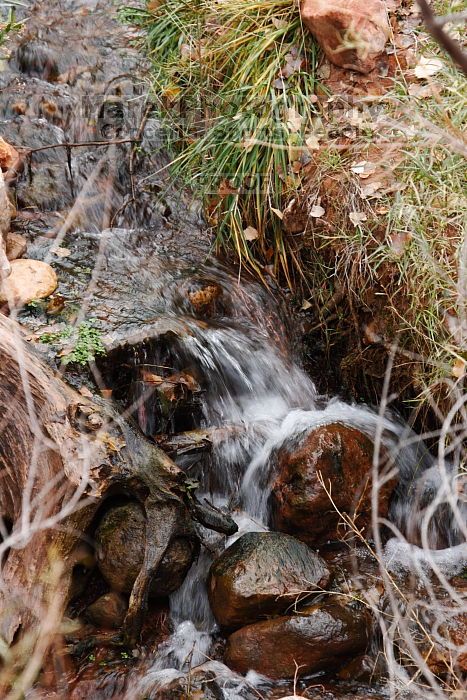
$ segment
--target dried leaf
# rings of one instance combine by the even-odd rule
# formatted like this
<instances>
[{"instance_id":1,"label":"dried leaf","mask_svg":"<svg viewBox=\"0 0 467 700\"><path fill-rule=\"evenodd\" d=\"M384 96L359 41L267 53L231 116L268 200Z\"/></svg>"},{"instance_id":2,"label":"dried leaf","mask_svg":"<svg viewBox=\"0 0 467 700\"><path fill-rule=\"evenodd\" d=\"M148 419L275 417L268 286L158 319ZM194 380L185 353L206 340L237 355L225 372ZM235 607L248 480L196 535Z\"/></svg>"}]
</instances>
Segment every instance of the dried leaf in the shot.
<instances>
[{"instance_id":1,"label":"dried leaf","mask_svg":"<svg viewBox=\"0 0 467 700\"><path fill-rule=\"evenodd\" d=\"M299 55L295 55L291 53L287 53L285 57L285 65L281 68L280 73L280 77L287 78L291 77L292 75L300 70L303 62L303 58Z\"/></svg>"},{"instance_id":2,"label":"dried leaf","mask_svg":"<svg viewBox=\"0 0 467 700\"><path fill-rule=\"evenodd\" d=\"M297 133L300 129L302 124L303 118L294 108L287 108L287 126L292 133Z\"/></svg>"},{"instance_id":3,"label":"dried leaf","mask_svg":"<svg viewBox=\"0 0 467 700\"><path fill-rule=\"evenodd\" d=\"M114 437L105 432L100 432L99 437L100 441L106 446L109 451L114 452L119 452L126 444L124 439L119 437Z\"/></svg>"},{"instance_id":4,"label":"dried leaf","mask_svg":"<svg viewBox=\"0 0 467 700\"><path fill-rule=\"evenodd\" d=\"M376 168L375 164L368 161L360 161L360 162L352 164L351 169L352 172L358 175L361 179L365 179L369 177L375 172Z\"/></svg>"},{"instance_id":5,"label":"dried leaf","mask_svg":"<svg viewBox=\"0 0 467 700\"><path fill-rule=\"evenodd\" d=\"M283 214L279 209L273 208L271 206L271 210L278 218L282 220L283 218Z\"/></svg>"},{"instance_id":6,"label":"dried leaf","mask_svg":"<svg viewBox=\"0 0 467 700\"><path fill-rule=\"evenodd\" d=\"M306 300L305 299L301 307L301 310L307 310L312 307L312 305L310 301Z\"/></svg>"},{"instance_id":7,"label":"dried leaf","mask_svg":"<svg viewBox=\"0 0 467 700\"><path fill-rule=\"evenodd\" d=\"M374 181L365 185L361 187L361 194L362 198L369 198L381 196L381 195L376 194L378 190L382 187L382 182L378 181Z\"/></svg>"},{"instance_id":8,"label":"dried leaf","mask_svg":"<svg viewBox=\"0 0 467 700\"><path fill-rule=\"evenodd\" d=\"M351 221L355 227L359 226L363 222L367 221L367 216L366 214L362 212L353 211L349 213L349 217Z\"/></svg>"},{"instance_id":9,"label":"dried leaf","mask_svg":"<svg viewBox=\"0 0 467 700\"><path fill-rule=\"evenodd\" d=\"M307 137L305 142L307 147L311 152L317 150L319 150L320 147L318 138L314 135L313 134Z\"/></svg>"},{"instance_id":10,"label":"dried leaf","mask_svg":"<svg viewBox=\"0 0 467 700\"><path fill-rule=\"evenodd\" d=\"M287 27L288 25L288 23L284 20L274 17L271 20L273 24L277 29L281 29Z\"/></svg>"},{"instance_id":11,"label":"dried leaf","mask_svg":"<svg viewBox=\"0 0 467 700\"><path fill-rule=\"evenodd\" d=\"M221 180L218 190L218 195L223 198L229 195L238 194L239 190L231 185L231 183L225 178Z\"/></svg>"},{"instance_id":12,"label":"dried leaf","mask_svg":"<svg viewBox=\"0 0 467 700\"><path fill-rule=\"evenodd\" d=\"M244 230L244 234L245 240L249 241L253 241L259 238L259 234L256 228L252 227L253 226L249 226L245 229Z\"/></svg>"},{"instance_id":13,"label":"dried leaf","mask_svg":"<svg viewBox=\"0 0 467 700\"><path fill-rule=\"evenodd\" d=\"M414 70L415 76L419 79L425 79L430 77L434 75L440 71L443 67L443 62L439 59L433 57L429 57L421 56Z\"/></svg>"},{"instance_id":14,"label":"dried leaf","mask_svg":"<svg viewBox=\"0 0 467 700\"><path fill-rule=\"evenodd\" d=\"M454 362L452 366L452 374L455 378L459 379L466 375L466 361L461 358L457 358Z\"/></svg>"},{"instance_id":15,"label":"dried leaf","mask_svg":"<svg viewBox=\"0 0 467 700\"><path fill-rule=\"evenodd\" d=\"M325 209L320 205L315 205L311 208L309 213L311 217L315 218L319 218L325 215Z\"/></svg>"}]
</instances>

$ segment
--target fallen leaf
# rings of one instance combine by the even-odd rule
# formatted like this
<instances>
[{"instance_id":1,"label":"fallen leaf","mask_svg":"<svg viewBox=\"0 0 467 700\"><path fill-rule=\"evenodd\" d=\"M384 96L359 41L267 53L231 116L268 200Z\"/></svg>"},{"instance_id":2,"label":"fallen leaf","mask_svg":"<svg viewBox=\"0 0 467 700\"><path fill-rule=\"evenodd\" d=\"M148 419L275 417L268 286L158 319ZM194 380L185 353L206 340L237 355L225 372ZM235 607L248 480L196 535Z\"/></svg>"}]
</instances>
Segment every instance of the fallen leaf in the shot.
<instances>
[{"instance_id":1,"label":"fallen leaf","mask_svg":"<svg viewBox=\"0 0 467 700\"><path fill-rule=\"evenodd\" d=\"M287 78L291 77L295 73L299 71L301 67L303 62L303 58L299 55L295 55L291 53L285 54L285 65L281 68L280 73L280 77Z\"/></svg>"},{"instance_id":2,"label":"fallen leaf","mask_svg":"<svg viewBox=\"0 0 467 700\"><path fill-rule=\"evenodd\" d=\"M368 161L360 161L360 162L352 164L351 171L356 174L362 179L366 179L375 172L376 168L375 164Z\"/></svg>"},{"instance_id":3,"label":"fallen leaf","mask_svg":"<svg viewBox=\"0 0 467 700\"><path fill-rule=\"evenodd\" d=\"M325 209L320 205L315 205L309 210L309 215L314 218L319 218L325 215Z\"/></svg>"},{"instance_id":4,"label":"fallen leaf","mask_svg":"<svg viewBox=\"0 0 467 700\"><path fill-rule=\"evenodd\" d=\"M225 178L221 180L218 191L218 195L223 198L229 195L238 194L238 188L233 187L229 181Z\"/></svg>"},{"instance_id":5,"label":"fallen leaf","mask_svg":"<svg viewBox=\"0 0 467 700\"><path fill-rule=\"evenodd\" d=\"M307 137L305 142L308 149L311 151L319 150L320 147L318 138L314 135L311 135Z\"/></svg>"},{"instance_id":6,"label":"fallen leaf","mask_svg":"<svg viewBox=\"0 0 467 700\"><path fill-rule=\"evenodd\" d=\"M312 307L312 305L309 300L304 300L304 301L301 307L301 310L307 310Z\"/></svg>"},{"instance_id":7,"label":"fallen leaf","mask_svg":"<svg viewBox=\"0 0 467 700\"><path fill-rule=\"evenodd\" d=\"M349 217L351 221L355 227L359 226L363 222L367 221L367 216L366 214L362 212L353 211L349 213Z\"/></svg>"},{"instance_id":8,"label":"fallen leaf","mask_svg":"<svg viewBox=\"0 0 467 700\"><path fill-rule=\"evenodd\" d=\"M271 207L271 210L278 218L282 220L283 218L283 214L280 210Z\"/></svg>"},{"instance_id":9,"label":"fallen leaf","mask_svg":"<svg viewBox=\"0 0 467 700\"><path fill-rule=\"evenodd\" d=\"M288 25L288 23L284 20L274 17L271 20L273 24L277 29L281 29L287 27Z\"/></svg>"},{"instance_id":10,"label":"fallen leaf","mask_svg":"<svg viewBox=\"0 0 467 700\"><path fill-rule=\"evenodd\" d=\"M369 198L381 196L376 194L378 190L382 187L382 182L376 181L367 184L361 187L361 194L362 198Z\"/></svg>"},{"instance_id":11,"label":"fallen leaf","mask_svg":"<svg viewBox=\"0 0 467 700\"><path fill-rule=\"evenodd\" d=\"M408 95L418 98L427 98L432 96L433 92L431 84L426 85L421 85L416 83L412 83L408 89Z\"/></svg>"},{"instance_id":12,"label":"fallen leaf","mask_svg":"<svg viewBox=\"0 0 467 700\"><path fill-rule=\"evenodd\" d=\"M439 59L433 57L429 57L421 56L414 70L415 76L419 79L425 79L430 77L434 75L440 71L443 67L443 62Z\"/></svg>"},{"instance_id":13,"label":"fallen leaf","mask_svg":"<svg viewBox=\"0 0 467 700\"><path fill-rule=\"evenodd\" d=\"M408 242L409 242L412 236L409 232L393 232L390 236L391 247L394 253L399 256L402 255Z\"/></svg>"},{"instance_id":14,"label":"fallen leaf","mask_svg":"<svg viewBox=\"0 0 467 700\"><path fill-rule=\"evenodd\" d=\"M58 247L56 248L52 248L51 251L54 254L58 257L63 258L67 257L71 255L71 251L69 249L62 247Z\"/></svg>"},{"instance_id":15,"label":"fallen leaf","mask_svg":"<svg viewBox=\"0 0 467 700\"><path fill-rule=\"evenodd\" d=\"M452 374L455 378L459 379L466 375L466 361L461 358L457 358L454 362L452 366Z\"/></svg>"},{"instance_id":16,"label":"fallen leaf","mask_svg":"<svg viewBox=\"0 0 467 700\"><path fill-rule=\"evenodd\" d=\"M119 452L124 446L125 448L126 443L124 439L119 437L114 437L105 432L101 432L98 437L103 444L107 447L109 451L114 452Z\"/></svg>"},{"instance_id":17,"label":"fallen leaf","mask_svg":"<svg viewBox=\"0 0 467 700\"><path fill-rule=\"evenodd\" d=\"M251 226L249 226L245 229L244 230L244 234L245 240L249 241L253 241L259 238L259 235L258 230Z\"/></svg>"},{"instance_id":18,"label":"fallen leaf","mask_svg":"<svg viewBox=\"0 0 467 700\"><path fill-rule=\"evenodd\" d=\"M287 125L289 129L292 133L297 133L300 129L302 124L303 118L294 108L287 108Z\"/></svg>"}]
</instances>

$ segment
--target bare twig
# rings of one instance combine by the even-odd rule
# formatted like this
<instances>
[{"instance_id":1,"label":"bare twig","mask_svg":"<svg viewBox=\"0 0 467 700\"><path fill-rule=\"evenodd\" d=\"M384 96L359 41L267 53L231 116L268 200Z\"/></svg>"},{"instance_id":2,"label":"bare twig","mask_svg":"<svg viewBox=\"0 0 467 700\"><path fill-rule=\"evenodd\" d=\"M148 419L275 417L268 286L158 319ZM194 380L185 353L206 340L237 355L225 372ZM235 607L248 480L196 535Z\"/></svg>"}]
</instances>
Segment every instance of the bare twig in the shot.
<instances>
[{"instance_id":1,"label":"bare twig","mask_svg":"<svg viewBox=\"0 0 467 700\"><path fill-rule=\"evenodd\" d=\"M449 21L448 17L443 19L435 16L427 0L416 0L419 6L427 29L444 50L448 53L453 60L467 76L467 54L459 43L448 34L443 28L444 24Z\"/></svg>"}]
</instances>

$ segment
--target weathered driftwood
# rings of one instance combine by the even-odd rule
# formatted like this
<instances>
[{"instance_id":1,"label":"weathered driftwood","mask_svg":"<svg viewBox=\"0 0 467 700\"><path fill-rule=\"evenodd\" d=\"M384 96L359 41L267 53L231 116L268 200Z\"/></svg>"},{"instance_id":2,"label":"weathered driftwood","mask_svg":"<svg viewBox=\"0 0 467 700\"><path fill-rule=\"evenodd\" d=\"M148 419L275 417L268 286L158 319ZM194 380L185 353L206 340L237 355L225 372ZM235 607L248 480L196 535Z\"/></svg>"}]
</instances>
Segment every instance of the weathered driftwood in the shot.
<instances>
[{"instance_id":1,"label":"weathered driftwood","mask_svg":"<svg viewBox=\"0 0 467 700\"><path fill-rule=\"evenodd\" d=\"M0 315L0 511L4 521L0 582L0 635L8 646L19 633L39 631L51 600L63 613L69 598L73 566L79 561L83 538L104 499L118 493L128 494L143 505L147 519L146 554L142 570L135 583L125 624L126 640L133 644L139 634L150 581L170 541L189 526L188 513L200 520L206 521L204 512L197 516L197 506L185 486L185 475L167 455L114 414L110 406L101 401L91 402L72 389L23 341L20 326ZM166 517L163 531L154 528L152 515L163 510ZM232 530L232 520L224 516L219 524L228 532ZM102 421L88 422L89 412L101 415ZM59 578L51 573L57 571L57 561L61 565ZM216 529L219 523L219 513L215 513Z\"/></svg>"}]
</instances>

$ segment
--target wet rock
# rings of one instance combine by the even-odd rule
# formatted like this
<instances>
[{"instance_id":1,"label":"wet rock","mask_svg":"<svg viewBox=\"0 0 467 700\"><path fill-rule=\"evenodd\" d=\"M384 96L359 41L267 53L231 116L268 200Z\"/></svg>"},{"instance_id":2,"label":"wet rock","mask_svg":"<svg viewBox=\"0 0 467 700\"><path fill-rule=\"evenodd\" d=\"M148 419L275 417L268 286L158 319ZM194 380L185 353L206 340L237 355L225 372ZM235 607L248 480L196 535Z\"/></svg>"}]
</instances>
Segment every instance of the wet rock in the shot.
<instances>
[{"instance_id":1,"label":"wet rock","mask_svg":"<svg viewBox=\"0 0 467 700\"><path fill-rule=\"evenodd\" d=\"M46 81L51 82L55 81L58 77L59 73L56 56L51 48L44 42L33 40L29 37L25 37L24 43L20 44L17 49L14 58L14 62L22 73L29 76L37 77Z\"/></svg>"},{"instance_id":2,"label":"wet rock","mask_svg":"<svg viewBox=\"0 0 467 700\"><path fill-rule=\"evenodd\" d=\"M110 509L103 517L95 533L96 547L98 554L98 564L102 574L113 590L129 594L143 563L145 539L145 517L140 506L136 502ZM156 596L166 596L178 589L182 583L197 553L194 541L188 537L175 539L170 545L162 561L157 574L151 585L151 595Z\"/></svg>"},{"instance_id":3,"label":"wet rock","mask_svg":"<svg viewBox=\"0 0 467 700\"><path fill-rule=\"evenodd\" d=\"M13 232L9 232L6 237L6 253L8 260L12 261L22 257L26 253L27 247L27 242L24 236Z\"/></svg>"},{"instance_id":4,"label":"wet rock","mask_svg":"<svg viewBox=\"0 0 467 700\"><path fill-rule=\"evenodd\" d=\"M374 449L371 440L359 431L339 424L332 424L314 429L299 442L283 447L278 456L278 475L273 485L271 501L275 528L293 535L313 546L342 536L346 531L340 525L341 519L336 509L349 515L360 529L368 530L371 523L371 484L373 453ZM383 516L387 515L389 501L396 483L392 480L381 487L379 497L379 513ZM323 484L331 491L334 508Z\"/></svg>"},{"instance_id":5,"label":"wet rock","mask_svg":"<svg viewBox=\"0 0 467 700\"><path fill-rule=\"evenodd\" d=\"M9 277L3 281L0 291L0 303L8 303L17 307L21 307L36 299L44 299L51 295L55 290L58 284L55 272L51 266L43 262L35 260L20 259L11 262L11 273Z\"/></svg>"},{"instance_id":6,"label":"wet rock","mask_svg":"<svg viewBox=\"0 0 467 700\"><path fill-rule=\"evenodd\" d=\"M220 556L213 564L210 571L208 583L209 598L213 612L219 624L228 628L238 627L258 620L272 614L280 614L299 599L306 597L306 592L326 587L329 579L329 572L324 561L304 544L293 538L280 533L266 532L257 532L244 534Z\"/></svg>"},{"instance_id":7,"label":"wet rock","mask_svg":"<svg viewBox=\"0 0 467 700\"><path fill-rule=\"evenodd\" d=\"M87 608L86 613L86 617L92 623L98 627L117 629L122 626L127 609L127 602L125 598L115 591L103 595Z\"/></svg>"},{"instance_id":8,"label":"wet rock","mask_svg":"<svg viewBox=\"0 0 467 700\"><path fill-rule=\"evenodd\" d=\"M297 615L280 617L247 626L233 633L228 640L225 658L227 664L238 672L245 673L249 670L254 670L271 678L293 678L296 672L301 676L327 669L334 669L350 657L364 651L368 643L370 635L370 618L365 611L344 607L331 603L322 603L308 608Z\"/></svg>"},{"instance_id":9,"label":"wet rock","mask_svg":"<svg viewBox=\"0 0 467 700\"><path fill-rule=\"evenodd\" d=\"M303 0L300 8L302 19L306 27L314 34L330 61L341 67L363 73L367 73L375 68L377 60L383 52L387 41L390 35L390 28L385 3L381 0L333 0L332 4L325 0Z\"/></svg>"},{"instance_id":10,"label":"wet rock","mask_svg":"<svg viewBox=\"0 0 467 700\"><path fill-rule=\"evenodd\" d=\"M2 171L7 171L15 165L19 158L19 154L17 150L10 144L0 137L0 167Z\"/></svg>"}]
</instances>

